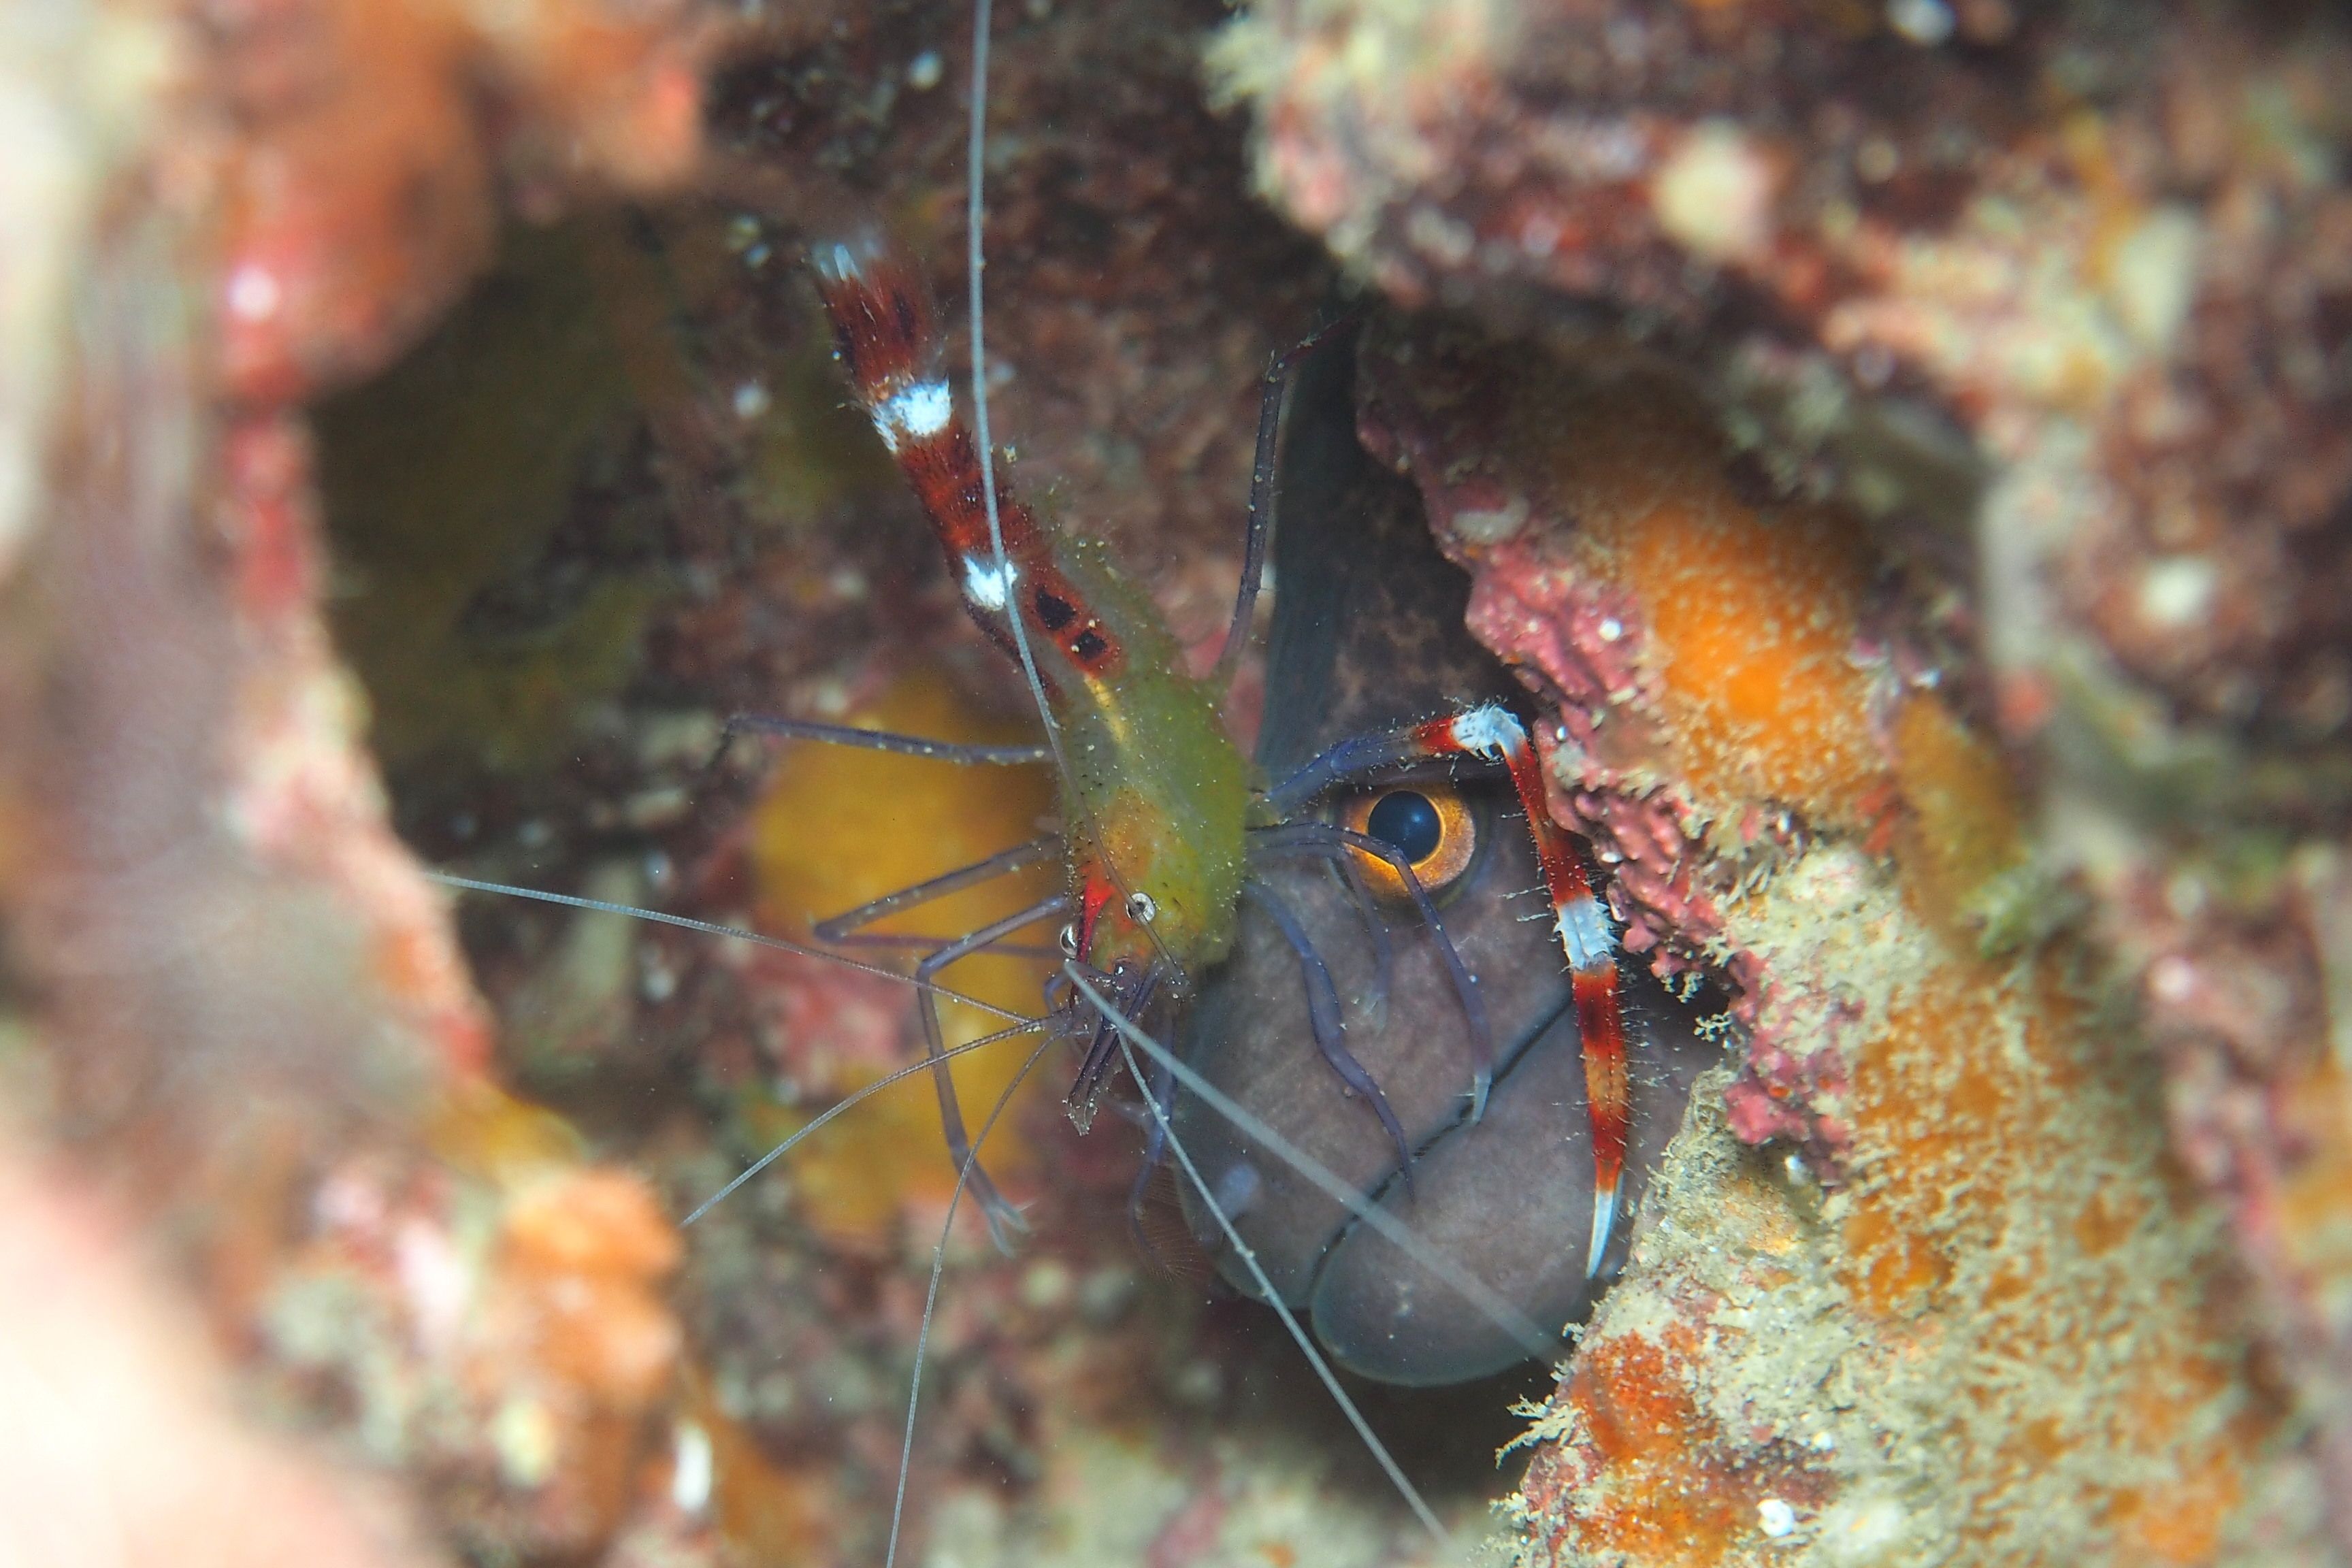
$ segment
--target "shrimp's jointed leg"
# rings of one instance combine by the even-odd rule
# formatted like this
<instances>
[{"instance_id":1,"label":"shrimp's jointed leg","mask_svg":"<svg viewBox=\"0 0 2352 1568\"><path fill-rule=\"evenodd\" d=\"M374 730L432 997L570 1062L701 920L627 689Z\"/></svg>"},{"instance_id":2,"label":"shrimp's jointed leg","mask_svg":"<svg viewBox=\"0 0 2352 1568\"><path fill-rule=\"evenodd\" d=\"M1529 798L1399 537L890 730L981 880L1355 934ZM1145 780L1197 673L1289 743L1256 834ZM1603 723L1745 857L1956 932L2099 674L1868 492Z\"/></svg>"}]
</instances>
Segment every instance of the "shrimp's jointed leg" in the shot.
<instances>
[{"instance_id":1,"label":"shrimp's jointed leg","mask_svg":"<svg viewBox=\"0 0 2352 1568\"><path fill-rule=\"evenodd\" d=\"M955 743L880 731L745 712L730 716L712 762L723 756L739 734L759 734L902 754L966 765L1029 765L1049 763L1055 759L1050 749L1043 745L981 745Z\"/></svg>"},{"instance_id":2,"label":"shrimp's jointed leg","mask_svg":"<svg viewBox=\"0 0 2352 1568\"><path fill-rule=\"evenodd\" d=\"M1279 426L1291 374L1300 361L1334 335L1355 327L1361 318L1351 313L1319 328L1271 360L1263 380L1245 531L1243 571L1227 636L1207 685L1214 691L1229 688L1249 638L1259 593L1275 502Z\"/></svg>"},{"instance_id":3,"label":"shrimp's jointed leg","mask_svg":"<svg viewBox=\"0 0 2352 1568\"><path fill-rule=\"evenodd\" d=\"M1058 836L1046 836L882 897L853 910L816 922L812 929L818 940L837 944L873 922L971 887L980 885L1034 864L1059 858L1063 843Z\"/></svg>"},{"instance_id":4,"label":"shrimp's jointed leg","mask_svg":"<svg viewBox=\"0 0 2352 1568\"><path fill-rule=\"evenodd\" d=\"M1412 1148L1382 1089L1345 1045L1342 1010L1330 972L1297 918L1267 886L1253 879L1243 883L1242 898L1267 914L1298 957L1306 987L1311 1032L1325 1059L1349 1089L1367 1100L1396 1148L1402 1174L1409 1193L1412 1188Z\"/></svg>"},{"instance_id":5,"label":"shrimp's jointed leg","mask_svg":"<svg viewBox=\"0 0 2352 1568\"><path fill-rule=\"evenodd\" d=\"M1013 1237L1027 1228L1018 1208L1003 1197L974 1159L947 1064L947 1055L933 984L941 970L1019 930L1067 913L1067 897L1059 894L997 921L927 956L917 966L915 978L921 986L919 1009L928 1056L934 1065L934 1077L949 1152L960 1169L969 1169L971 1188L982 1209L992 1238L1002 1251L1012 1252Z\"/></svg>"},{"instance_id":6,"label":"shrimp's jointed leg","mask_svg":"<svg viewBox=\"0 0 2352 1568\"><path fill-rule=\"evenodd\" d=\"M1347 851L1353 850L1379 858L1390 867L1407 891L1447 968L1467 1023L1474 1068L1471 1121L1482 1120L1492 1079L1493 1055L1491 1034L1475 981L1444 929L1436 910L1409 860L1391 844L1351 830L1320 823L1299 823L1258 829L1252 834L1252 855L1312 855L1331 858L1340 866L1344 876L1361 889ZM1381 931L1379 955L1384 989L1389 960Z\"/></svg>"}]
</instances>

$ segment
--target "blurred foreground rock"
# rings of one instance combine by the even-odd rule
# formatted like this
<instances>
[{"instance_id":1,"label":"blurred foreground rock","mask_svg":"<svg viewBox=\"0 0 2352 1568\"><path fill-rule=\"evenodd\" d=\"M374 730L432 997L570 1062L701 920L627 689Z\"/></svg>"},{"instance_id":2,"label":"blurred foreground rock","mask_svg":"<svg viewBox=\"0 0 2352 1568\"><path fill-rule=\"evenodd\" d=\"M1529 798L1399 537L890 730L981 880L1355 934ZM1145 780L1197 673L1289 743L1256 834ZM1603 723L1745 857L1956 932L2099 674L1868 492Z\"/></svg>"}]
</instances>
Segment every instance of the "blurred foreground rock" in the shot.
<instances>
[{"instance_id":1,"label":"blurred foreground rock","mask_svg":"<svg viewBox=\"0 0 2352 1568\"><path fill-rule=\"evenodd\" d=\"M56 1380L12 1397L11 1523L36 1561L425 1563L431 1540L492 1554L593 1552L642 1510L640 1476L664 1466L678 1331L658 1289L677 1257L669 1225L635 1177L588 1169L561 1124L508 1100L489 1077L488 1021L452 941L444 900L394 837L359 731L363 708L327 641L311 442L297 400L384 364L487 259L498 180L545 191L674 180L692 166L705 26L686 11L524 11L267 2L252 5L11 7L0 19L7 220L0 436L6 897L20 992L40 1022L10 1061L9 1364ZM132 1258L200 1302L215 1351L247 1363L233 1405L206 1350ZM262 1405L276 1423L336 1413L342 1454L236 1432ZM405 1503L334 1470L362 1456L405 1468Z\"/></svg>"}]
</instances>

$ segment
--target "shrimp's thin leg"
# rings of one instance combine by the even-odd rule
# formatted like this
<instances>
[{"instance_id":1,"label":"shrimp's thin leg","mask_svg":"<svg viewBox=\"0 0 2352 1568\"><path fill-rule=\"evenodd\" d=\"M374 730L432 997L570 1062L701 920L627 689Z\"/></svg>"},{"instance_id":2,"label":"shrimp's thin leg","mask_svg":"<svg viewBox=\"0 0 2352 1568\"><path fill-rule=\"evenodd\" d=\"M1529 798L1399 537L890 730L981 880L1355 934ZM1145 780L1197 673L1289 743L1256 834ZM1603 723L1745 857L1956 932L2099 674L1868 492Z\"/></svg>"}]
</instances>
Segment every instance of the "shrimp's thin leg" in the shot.
<instances>
[{"instance_id":1,"label":"shrimp's thin leg","mask_svg":"<svg viewBox=\"0 0 2352 1568\"><path fill-rule=\"evenodd\" d=\"M1492 1079L1493 1052L1491 1035L1475 980L1446 932L1435 908L1405 856L1394 847L1362 834L1327 824L1301 823L1258 830L1252 839L1254 853L1280 853L1302 850L1341 855L1351 849L1382 859L1395 873L1413 900L1421 921L1431 934L1450 975L1467 1022L1474 1068L1471 1121L1482 1120Z\"/></svg>"},{"instance_id":2,"label":"shrimp's thin leg","mask_svg":"<svg viewBox=\"0 0 2352 1568\"><path fill-rule=\"evenodd\" d=\"M1291 374L1298 362L1333 335L1358 323L1352 313L1318 329L1297 343L1273 357L1263 378L1245 531L1244 562L1233 616L1217 661L1206 684L1211 692L1223 691L1229 686L1249 640L1263 578L1263 571L1276 494L1278 433Z\"/></svg>"},{"instance_id":3,"label":"shrimp's thin leg","mask_svg":"<svg viewBox=\"0 0 2352 1568\"><path fill-rule=\"evenodd\" d=\"M965 765L1025 765L1050 763L1055 755L1049 748L1037 745L970 745L842 725L740 712L729 718L713 759L714 765L739 735L749 733L891 752Z\"/></svg>"},{"instance_id":4,"label":"shrimp's thin leg","mask_svg":"<svg viewBox=\"0 0 2352 1568\"><path fill-rule=\"evenodd\" d=\"M942 997L1008 1022L1034 1026L1040 1021L936 984L923 984L902 972L869 963L789 939L646 908L512 884L465 877L427 868L421 873L426 880L460 891L488 893L580 910L622 915L653 923L736 941L835 964L894 984L923 989L926 994ZM971 952L995 947L993 942L981 942Z\"/></svg>"},{"instance_id":5,"label":"shrimp's thin leg","mask_svg":"<svg viewBox=\"0 0 2352 1568\"><path fill-rule=\"evenodd\" d=\"M1175 1132L1167 1112L1156 1100L1147 1099L1147 1107L1179 1166L1221 1228L1227 1242L1251 1275L1262 1298L1273 1306L1325 1387L1423 1528L1441 1547L1450 1543L1445 1530L1341 1385L1289 1306L1284 1302L1252 1250L1243 1239ZM1131 1041L1150 1038L1115 1008L1109 999L1074 975L1075 982L1091 1004L1113 1023L1131 1076L1143 1080ZM1174 1065L1175 1058L1154 1041L1147 1051L1159 1062Z\"/></svg>"},{"instance_id":6,"label":"shrimp's thin leg","mask_svg":"<svg viewBox=\"0 0 2352 1568\"><path fill-rule=\"evenodd\" d=\"M967 866L893 892L851 910L818 921L811 928L818 940L836 943L864 927L893 914L975 885L979 885L1060 855L1063 842L1058 836L1046 836Z\"/></svg>"},{"instance_id":7,"label":"shrimp's thin leg","mask_svg":"<svg viewBox=\"0 0 2352 1568\"><path fill-rule=\"evenodd\" d=\"M955 939L943 934L894 933L857 933L828 940L827 946L836 949L913 952L927 952L945 945ZM1033 960L1057 961L1062 955L1057 948L1038 943L996 942L974 952L990 955Z\"/></svg>"},{"instance_id":8,"label":"shrimp's thin leg","mask_svg":"<svg viewBox=\"0 0 2352 1568\"><path fill-rule=\"evenodd\" d=\"M692 1210L681 1222L681 1227L693 1226L718 1205L821 1129L880 1091L915 1075L934 1070L929 1060L900 1068L847 1095L774 1146ZM943 1057L951 1058L972 1053L1016 1037L1044 1031L1044 1020L1030 1020L947 1049Z\"/></svg>"},{"instance_id":9,"label":"shrimp's thin leg","mask_svg":"<svg viewBox=\"0 0 2352 1568\"><path fill-rule=\"evenodd\" d=\"M1366 1100L1396 1147L1402 1174L1410 1193L1412 1184L1411 1147L1385 1096L1370 1075L1346 1047L1340 1004L1329 971L1295 914L1265 885L1252 879L1243 884L1242 896L1269 916L1297 955L1307 990L1310 1026L1319 1050L1344 1085Z\"/></svg>"},{"instance_id":10,"label":"shrimp's thin leg","mask_svg":"<svg viewBox=\"0 0 2352 1568\"><path fill-rule=\"evenodd\" d=\"M1374 1019L1383 1018L1393 973L1393 950L1390 932L1351 856L1335 855L1331 860L1350 893L1374 951L1376 976L1370 994L1362 1000Z\"/></svg>"},{"instance_id":11,"label":"shrimp's thin leg","mask_svg":"<svg viewBox=\"0 0 2352 1568\"><path fill-rule=\"evenodd\" d=\"M980 1192L986 1179L977 1162L979 1149L1001 1119L1013 1096L1052 1042L1042 1041L997 1098L974 1142L974 1148L960 1161L958 1176L935 1247L916 1348L906 1417L903 1426L899 1470L896 1487L885 1568L893 1568L902 1525L907 1488L911 1464L911 1451L929 1339L943 1273L945 1253L960 1203L968 1185Z\"/></svg>"},{"instance_id":12,"label":"shrimp's thin leg","mask_svg":"<svg viewBox=\"0 0 2352 1568\"><path fill-rule=\"evenodd\" d=\"M933 1063L941 1118L950 1155L961 1166L971 1165L971 1184L999 1249L1011 1254L1013 1237L1026 1228L1017 1207L1003 1197L984 1171L971 1163L972 1152L960 1110L952 1078L945 1064L944 1038L932 984L940 972L1017 930L1067 913L1068 898L1059 894L995 921L919 961L914 977L922 985L919 1011L924 1033L928 1058Z\"/></svg>"},{"instance_id":13,"label":"shrimp's thin leg","mask_svg":"<svg viewBox=\"0 0 2352 1568\"><path fill-rule=\"evenodd\" d=\"M1004 935L1066 911L1067 899L1058 895L938 949L919 962L913 977L788 940L655 910L427 870L427 879L457 889L497 893L575 909L627 915L705 934L730 937L789 952L823 960L918 989L929 1067L933 1070L950 1154L961 1162L970 1152L946 1059L947 1056L937 1003L941 996L1025 1027L1039 1026L1039 1022L938 984L936 974L963 958L996 947ZM1010 1251L1010 1237L1022 1227L1017 1209L1000 1195L983 1173L976 1173L975 1187L997 1245ZM721 1192L722 1197L781 1152L780 1149Z\"/></svg>"}]
</instances>

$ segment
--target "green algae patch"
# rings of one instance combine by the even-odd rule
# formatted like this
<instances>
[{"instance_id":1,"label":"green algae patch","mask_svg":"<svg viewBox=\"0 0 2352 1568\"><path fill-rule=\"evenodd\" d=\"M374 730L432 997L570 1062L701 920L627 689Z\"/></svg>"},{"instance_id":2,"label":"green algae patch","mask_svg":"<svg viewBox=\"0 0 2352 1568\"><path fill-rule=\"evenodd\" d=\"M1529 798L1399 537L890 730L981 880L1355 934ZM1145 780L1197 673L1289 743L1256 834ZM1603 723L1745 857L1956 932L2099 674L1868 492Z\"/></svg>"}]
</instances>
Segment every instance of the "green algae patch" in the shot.
<instances>
[{"instance_id":1,"label":"green algae patch","mask_svg":"<svg viewBox=\"0 0 2352 1568\"><path fill-rule=\"evenodd\" d=\"M600 308L574 228L512 231L497 268L442 330L386 375L318 409L321 486L337 558L333 631L374 700L373 745L390 767L456 749L498 772L520 772L548 759L589 705L618 690L635 668L638 634L662 587L656 573L607 571L588 554L651 556L660 519L632 496L625 471L638 431L625 362ZM600 537L594 552L570 548L584 517Z\"/></svg>"}]
</instances>

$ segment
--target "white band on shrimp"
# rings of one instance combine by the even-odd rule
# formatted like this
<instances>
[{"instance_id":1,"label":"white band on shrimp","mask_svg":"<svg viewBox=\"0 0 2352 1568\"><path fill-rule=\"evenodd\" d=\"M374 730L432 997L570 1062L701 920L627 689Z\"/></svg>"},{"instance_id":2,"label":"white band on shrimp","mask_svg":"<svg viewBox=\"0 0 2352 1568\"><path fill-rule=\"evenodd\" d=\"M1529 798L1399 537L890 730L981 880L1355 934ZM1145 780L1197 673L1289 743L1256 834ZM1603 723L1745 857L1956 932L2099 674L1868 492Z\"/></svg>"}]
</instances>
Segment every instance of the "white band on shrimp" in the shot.
<instances>
[{"instance_id":1,"label":"white band on shrimp","mask_svg":"<svg viewBox=\"0 0 2352 1568\"><path fill-rule=\"evenodd\" d=\"M887 447L895 455L908 440L923 440L938 435L947 427L952 414L952 398L948 384L943 380L932 380L916 384L872 405L871 419Z\"/></svg>"},{"instance_id":2,"label":"white band on shrimp","mask_svg":"<svg viewBox=\"0 0 2352 1568\"><path fill-rule=\"evenodd\" d=\"M869 246L862 244L855 247L847 243L837 243L827 248L820 248L813 254L812 259L821 277L832 282L845 282L864 278L866 256L860 253L871 250Z\"/></svg>"},{"instance_id":3,"label":"white band on shrimp","mask_svg":"<svg viewBox=\"0 0 2352 1568\"><path fill-rule=\"evenodd\" d=\"M1615 940L1607 917L1597 898L1588 897L1564 904L1556 916L1556 932L1572 970L1585 971L1614 960Z\"/></svg>"},{"instance_id":4,"label":"white band on shrimp","mask_svg":"<svg viewBox=\"0 0 2352 1568\"><path fill-rule=\"evenodd\" d=\"M992 612L1003 612L1009 601L1012 588L1019 574L1017 567L1008 559L1001 563L975 555L963 558L964 593L973 604Z\"/></svg>"},{"instance_id":5,"label":"white band on shrimp","mask_svg":"<svg viewBox=\"0 0 2352 1568\"><path fill-rule=\"evenodd\" d=\"M1462 712L1452 722L1453 740L1465 752L1493 761L1504 761L1524 750L1528 741L1526 731L1517 717L1498 704L1488 704Z\"/></svg>"}]
</instances>

